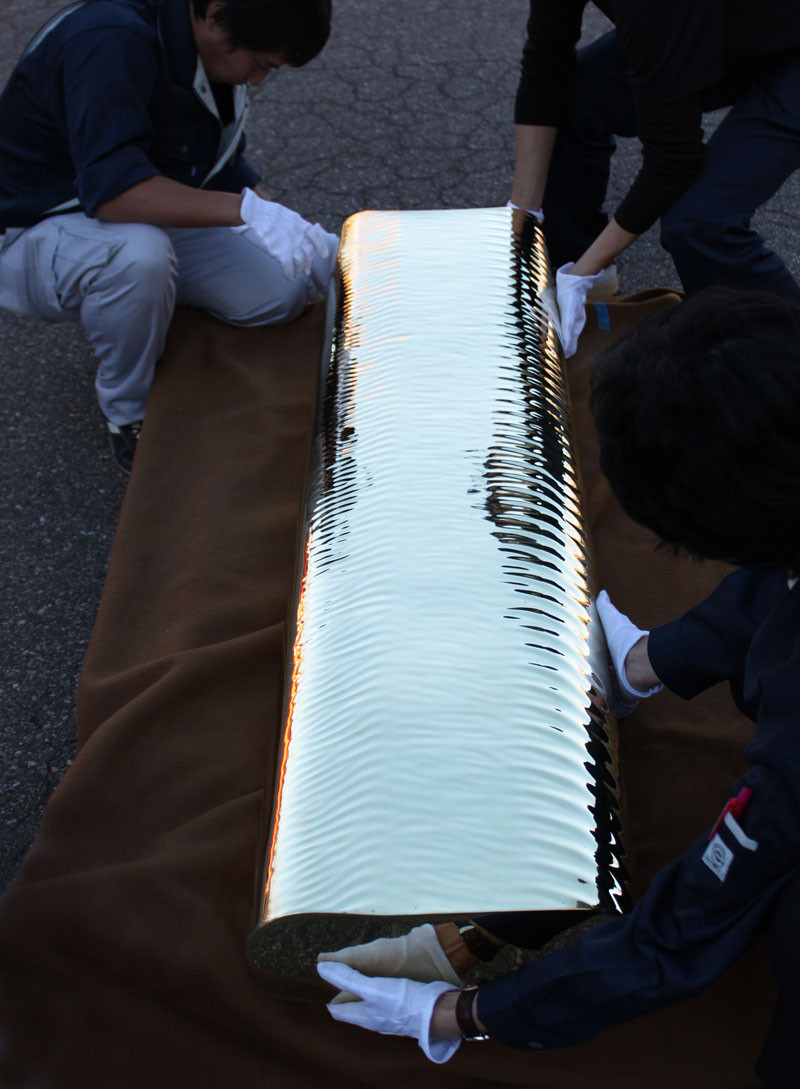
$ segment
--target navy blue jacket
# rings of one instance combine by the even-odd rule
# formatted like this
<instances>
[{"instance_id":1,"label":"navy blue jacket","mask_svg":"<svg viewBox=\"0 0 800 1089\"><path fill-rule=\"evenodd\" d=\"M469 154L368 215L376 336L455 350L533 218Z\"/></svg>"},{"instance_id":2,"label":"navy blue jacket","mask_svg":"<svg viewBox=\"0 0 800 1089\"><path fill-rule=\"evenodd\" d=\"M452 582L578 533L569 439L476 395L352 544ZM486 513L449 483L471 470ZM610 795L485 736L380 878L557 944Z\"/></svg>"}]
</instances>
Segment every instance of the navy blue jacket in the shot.
<instances>
[{"instance_id":1,"label":"navy blue jacket","mask_svg":"<svg viewBox=\"0 0 800 1089\"><path fill-rule=\"evenodd\" d=\"M526 1049L549 1048L575 1043L617 1023L694 994L727 969L762 932L775 899L800 868L800 584L789 590L785 574L743 568L728 576L707 600L679 619L652 631L647 649L655 671L671 690L687 698L722 680L729 679L735 702L757 724L746 755L752 766L731 789L734 796L746 785L753 793L741 819L726 818L711 843L707 832L683 855L659 873L631 913L595 927L571 945L481 988L477 1005L478 1016L492 1034L510 1046Z\"/></svg>"},{"instance_id":2,"label":"navy blue jacket","mask_svg":"<svg viewBox=\"0 0 800 1089\"><path fill-rule=\"evenodd\" d=\"M0 227L27 226L68 202L92 216L102 203L158 173L191 186L237 191L258 181L258 175L242 156L244 141L241 130L246 104L245 87L218 89L230 98L239 124L223 125L211 87L200 66L191 27L188 0L91 0L71 7L40 40L38 34L21 58L0 97ZM214 173L227 141L229 147L225 163Z\"/></svg>"}]
</instances>

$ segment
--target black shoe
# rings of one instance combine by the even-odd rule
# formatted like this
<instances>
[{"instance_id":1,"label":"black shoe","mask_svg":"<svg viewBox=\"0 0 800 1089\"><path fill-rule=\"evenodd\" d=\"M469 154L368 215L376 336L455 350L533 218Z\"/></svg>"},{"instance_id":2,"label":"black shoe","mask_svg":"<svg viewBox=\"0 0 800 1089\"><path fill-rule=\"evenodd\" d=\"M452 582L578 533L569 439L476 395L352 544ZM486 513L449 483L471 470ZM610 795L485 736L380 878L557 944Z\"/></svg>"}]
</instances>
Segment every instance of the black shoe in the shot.
<instances>
[{"instance_id":1,"label":"black shoe","mask_svg":"<svg viewBox=\"0 0 800 1089\"><path fill-rule=\"evenodd\" d=\"M130 474L140 432L142 421L138 421L124 425L117 425L107 420L107 424L112 455L119 468L126 474Z\"/></svg>"}]
</instances>

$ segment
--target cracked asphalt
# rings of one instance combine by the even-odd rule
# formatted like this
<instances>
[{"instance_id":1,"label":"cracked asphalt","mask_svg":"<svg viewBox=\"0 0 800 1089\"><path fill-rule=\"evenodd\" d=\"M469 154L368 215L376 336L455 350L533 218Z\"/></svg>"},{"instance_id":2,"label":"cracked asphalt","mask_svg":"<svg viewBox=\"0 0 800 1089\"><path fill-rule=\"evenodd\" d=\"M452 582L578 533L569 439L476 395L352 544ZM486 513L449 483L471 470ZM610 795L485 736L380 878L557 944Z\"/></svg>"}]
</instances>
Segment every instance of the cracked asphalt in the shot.
<instances>
[{"instance_id":1,"label":"cracked asphalt","mask_svg":"<svg viewBox=\"0 0 800 1089\"><path fill-rule=\"evenodd\" d=\"M366 208L420 208L494 206L506 203L513 162L512 110L527 13L526 0L402 0L334 0L334 29L326 51L306 68L276 72L252 95L248 156L260 170L272 197L336 232L348 215ZM3 593L0 633L2 672L0 759L0 888L12 879L35 836L48 799L72 761L75 744L75 686L101 594L106 563L126 482L112 463L92 388L94 365L88 342L78 324L51 325L0 314L0 352L3 388L0 400L0 577ZM43 20L63 5L45 0L7 0L0 15L0 82L4 83L25 43ZM763 232L800 279L796 239L800 178L795 176L756 218ZM619 262L623 292L655 286L679 286L671 263L653 229ZM637 141L620 141L607 200L612 210L639 169ZM585 22L586 38L594 37L608 26L600 13L590 7ZM708 119L709 132L720 116Z\"/></svg>"}]
</instances>

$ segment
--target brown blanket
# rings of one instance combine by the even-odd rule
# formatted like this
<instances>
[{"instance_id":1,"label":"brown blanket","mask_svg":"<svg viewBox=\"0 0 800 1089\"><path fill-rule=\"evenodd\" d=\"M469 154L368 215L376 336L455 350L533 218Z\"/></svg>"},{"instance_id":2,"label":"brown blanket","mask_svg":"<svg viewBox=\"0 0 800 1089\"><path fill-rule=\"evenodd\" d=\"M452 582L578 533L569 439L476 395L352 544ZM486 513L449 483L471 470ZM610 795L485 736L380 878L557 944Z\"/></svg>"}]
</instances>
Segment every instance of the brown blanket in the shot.
<instances>
[{"instance_id":1,"label":"brown blanket","mask_svg":"<svg viewBox=\"0 0 800 1089\"><path fill-rule=\"evenodd\" d=\"M317 382L323 316L318 306L289 328L234 330L196 313L178 314L154 390L110 562L105 591L79 686L79 752L54 796L20 878L0 909L0 1084L83 1089L284 1089L520 1086L544 1089L744 1089L761 1084L751 1072L774 1000L763 947L755 950L701 997L625 1025L579 1047L529 1056L492 1043L465 1045L446 1067L429 1065L413 1041L382 1037L332 1022L324 1008L276 1000L252 977L242 955L253 919L279 727L283 670L283 624L294 564L295 539ZM623 722L622 757L638 890L714 818L742 764L748 727L721 688L689 705L664 694ZM576 440L580 449L598 576L617 604L645 626L667 619L709 592L722 570L654 552L652 539L624 518L599 474L586 400L590 357L610 336L678 298L657 292L609 303L611 333L602 330L593 306L579 355L571 362Z\"/></svg>"}]
</instances>

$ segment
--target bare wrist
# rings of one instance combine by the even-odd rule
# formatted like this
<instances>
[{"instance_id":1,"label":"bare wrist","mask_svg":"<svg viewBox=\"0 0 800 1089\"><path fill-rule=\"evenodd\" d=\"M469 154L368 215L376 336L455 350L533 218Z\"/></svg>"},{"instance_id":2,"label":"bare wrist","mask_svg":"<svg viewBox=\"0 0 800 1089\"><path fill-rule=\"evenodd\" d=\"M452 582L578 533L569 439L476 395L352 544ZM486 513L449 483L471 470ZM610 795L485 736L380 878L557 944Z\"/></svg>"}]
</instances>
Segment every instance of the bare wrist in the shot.
<instances>
[{"instance_id":1,"label":"bare wrist","mask_svg":"<svg viewBox=\"0 0 800 1089\"><path fill-rule=\"evenodd\" d=\"M430 1028L431 1037L443 1039L456 1039L460 1037L460 1033L456 1018L455 1010L459 991L455 990L443 993L436 1002L431 1019Z\"/></svg>"},{"instance_id":2,"label":"bare wrist","mask_svg":"<svg viewBox=\"0 0 800 1089\"><path fill-rule=\"evenodd\" d=\"M649 636L645 635L637 641L626 656L624 664L625 672L628 683L631 687L639 692L645 692L661 683L650 662L648 654L648 644Z\"/></svg>"},{"instance_id":3,"label":"bare wrist","mask_svg":"<svg viewBox=\"0 0 800 1089\"><path fill-rule=\"evenodd\" d=\"M572 275L581 276L592 276L602 271L602 266L599 265L597 261L587 257L587 254L583 254L574 264L570 272Z\"/></svg>"},{"instance_id":4,"label":"bare wrist","mask_svg":"<svg viewBox=\"0 0 800 1089\"><path fill-rule=\"evenodd\" d=\"M576 275L593 275L598 273L608 266L635 240L637 236L621 228L613 217L589 247L576 261L572 272Z\"/></svg>"}]
</instances>

